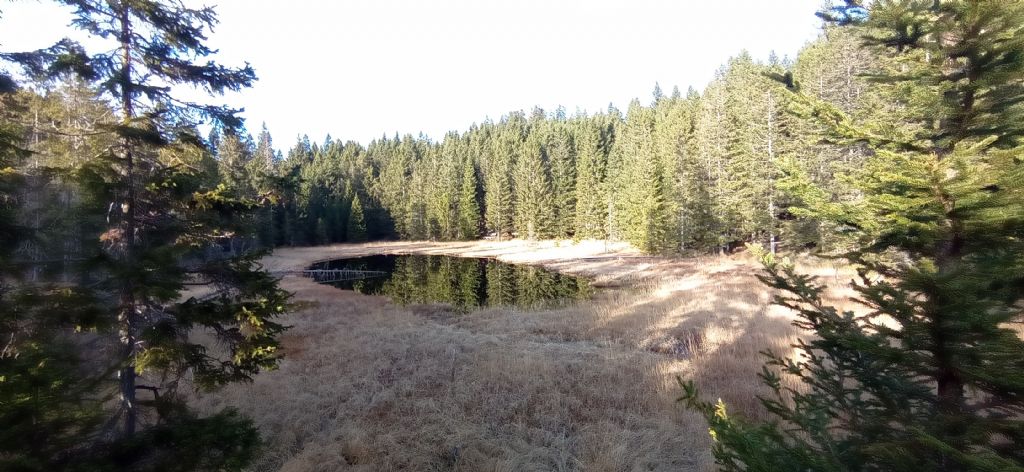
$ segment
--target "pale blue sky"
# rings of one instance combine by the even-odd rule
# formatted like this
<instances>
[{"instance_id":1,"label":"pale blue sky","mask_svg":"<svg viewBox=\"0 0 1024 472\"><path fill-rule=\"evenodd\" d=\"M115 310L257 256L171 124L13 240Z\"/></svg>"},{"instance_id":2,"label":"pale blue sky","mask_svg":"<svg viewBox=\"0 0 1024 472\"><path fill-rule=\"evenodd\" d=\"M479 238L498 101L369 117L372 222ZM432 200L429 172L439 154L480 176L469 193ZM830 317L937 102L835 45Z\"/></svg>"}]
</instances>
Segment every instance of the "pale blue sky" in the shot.
<instances>
[{"instance_id":1,"label":"pale blue sky","mask_svg":"<svg viewBox=\"0 0 1024 472\"><path fill-rule=\"evenodd\" d=\"M506 1L478 0L277 0L187 0L188 4L216 5L221 22L209 39L224 64L252 63L260 79L252 89L216 101L246 107L247 127L255 134L264 120L275 138L275 147L287 148L303 133L318 143L327 134L364 143L383 134L423 132L438 140L449 130L465 130L472 123L538 105L550 112L562 104L571 114L578 108L592 112L613 103L623 111L634 96L647 103L656 81L668 95L675 84L684 92L689 85L701 90L727 58L745 49L761 60L771 52L791 56L818 34L820 23L814 15L822 0L528 0ZM41 48L69 34L70 15L46 1L0 2L0 49L7 51Z\"/></svg>"}]
</instances>

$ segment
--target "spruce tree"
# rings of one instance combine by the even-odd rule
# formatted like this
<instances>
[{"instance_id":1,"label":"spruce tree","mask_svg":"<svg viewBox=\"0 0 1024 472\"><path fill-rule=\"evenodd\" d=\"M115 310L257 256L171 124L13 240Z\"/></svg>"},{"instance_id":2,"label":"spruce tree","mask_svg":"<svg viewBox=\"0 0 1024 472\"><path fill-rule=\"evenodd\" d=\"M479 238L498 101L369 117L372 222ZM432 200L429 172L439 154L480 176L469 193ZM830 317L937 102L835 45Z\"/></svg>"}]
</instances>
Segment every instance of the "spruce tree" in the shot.
<instances>
[{"instance_id":1,"label":"spruce tree","mask_svg":"<svg viewBox=\"0 0 1024 472\"><path fill-rule=\"evenodd\" d=\"M725 188L724 183L727 176L725 169L729 127L726 108L727 96L725 77L727 69L718 70L715 80L706 87L697 107L692 150L693 157L688 164L688 175L690 182L688 209L689 216L684 231L693 244L711 248L724 248L728 240L725 222L727 214Z\"/></svg>"},{"instance_id":2,"label":"spruce tree","mask_svg":"<svg viewBox=\"0 0 1024 472\"><path fill-rule=\"evenodd\" d=\"M684 198L685 185L683 179L683 174L688 155L688 144L692 139L693 123L693 110L696 104L693 99L682 99L676 87L670 99L662 101L655 111L654 148L659 171L658 179L661 190L664 209L664 225L660 247L665 250L682 250L685 233L683 227L685 220L684 215L688 206Z\"/></svg>"},{"instance_id":3,"label":"spruce tree","mask_svg":"<svg viewBox=\"0 0 1024 472\"><path fill-rule=\"evenodd\" d=\"M801 92L834 105L855 120L867 120L873 114L875 123L880 123L879 115L897 116L900 104L882 98L879 86L871 84L869 68L881 60L877 55L883 51L861 47L862 28L826 25L821 36L801 50L792 69L792 82L800 87ZM775 162L789 161L797 166L821 187L830 189L835 199L846 200L856 199L860 192L849 186L845 179L835 179L836 175L847 173L862 167L867 148L860 146L845 146L817 138L827 128L821 123L786 113L779 118L789 124L784 143L793 159L786 157ZM833 229L812 219L789 219L782 222L781 237L788 247L801 247L807 245L831 247L840 242ZM788 101L787 94L780 94L781 104ZM788 205L783 201L778 207L782 211Z\"/></svg>"},{"instance_id":4,"label":"spruce tree","mask_svg":"<svg viewBox=\"0 0 1024 472\"><path fill-rule=\"evenodd\" d=\"M575 201L574 238L579 239L601 239L607 236L605 225L607 210L605 187L607 159L602 137L602 132L595 119L578 119L574 140L578 147L575 190Z\"/></svg>"},{"instance_id":5,"label":"spruce tree","mask_svg":"<svg viewBox=\"0 0 1024 472\"><path fill-rule=\"evenodd\" d=\"M116 122L103 123L100 129L109 130L117 144L84 164L75 174L81 192L80 213L94 215L102 227L83 239L91 243L81 279L90 282L74 289L95 302L92 324L117 341L111 366L116 375L114 408L104 412L111 429L86 439L76 450L95 452L93 465L75 464L83 469L148 467L164 470L239 469L252 457L258 436L250 423L229 410L202 419L189 412L178 386L209 390L228 382L250 379L253 374L277 364L275 335L284 328L272 319L283 312L287 297L269 274L261 270L253 254L224 257L214 254L242 228L241 221L254 205L216 183L208 165L210 155L194 126L202 119L211 119L232 130L241 124L232 109L180 100L167 85L192 85L216 94L249 86L255 78L250 67L235 69L200 60L214 52L204 45L206 30L217 21L212 8L192 9L176 4L145 0L120 1L64 0L73 9L74 25L94 36L111 39L116 45L111 51L78 57L81 68L98 85L101 95L117 104ZM185 283L209 285L211 292L206 298L182 298ZM220 346L199 345L192 333L207 330ZM111 383L95 383L94 399L102 399ZM187 457L169 453L169 449L192 451ZM54 65L68 59L60 55Z\"/></svg>"},{"instance_id":6,"label":"spruce tree","mask_svg":"<svg viewBox=\"0 0 1024 472\"><path fill-rule=\"evenodd\" d=\"M486 150L484 187L485 191L485 226L487 231L494 234L499 240L511 233L513 229L514 213L513 187L512 176L513 167L523 135L518 131L514 134L505 128L511 126L503 122L502 128L496 128L491 136L489 149Z\"/></svg>"},{"instance_id":7,"label":"spruce tree","mask_svg":"<svg viewBox=\"0 0 1024 472\"><path fill-rule=\"evenodd\" d=\"M25 244L45 238L34 225L26 224L25 203L28 183L41 177L38 166L26 166L26 161L36 157L24 139L27 134L21 118L26 109L20 100L17 85L4 69L0 69L0 335L4 340L4 347L0 353L0 469L32 471L57 470L95 434L102 419L102 408L89 387L95 379L83 369L83 360L66 335L76 325L87 329L94 327L92 316L97 300L77 290L58 287L36 277L27 277L39 262L26 260L17 253ZM37 59L39 55L27 54L21 57ZM10 57L0 56L6 63Z\"/></svg>"},{"instance_id":8,"label":"spruce tree","mask_svg":"<svg viewBox=\"0 0 1024 472\"><path fill-rule=\"evenodd\" d=\"M865 310L841 312L823 301L823 285L784 262L768 256L764 281L781 292L776 301L799 314L796 326L813 332L814 338L798 343L796 359L773 354L761 377L774 393L762 402L775 419L759 425L728 417L724 406L699 401L692 384L686 384L685 401L708 417L715 440L715 459L727 470L891 470L1006 471L1024 469L1024 341L1009 325L1022 321L1021 302L1024 297L1024 113L1024 2L971 0L874 1L864 28L865 44L891 57L874 76L890 99L901 104L900 128L888 126L889 115L866 121L852 120L838 108L800 93L793 96L803 111L828 125L837 141L867 145L872 151L862 171L853 173L850 180L863 197L851 202L837 200L797 170L784 181L787 189L798 201L794 214L827 222L842 232L847 250L840 256L859 270L852 287ZM846 18L863 8L852 2L827 13ZM783 388L784 376L800 381L799 388Z\"/></svg>"},{"instance_id":9,"label":"spruce tree","mask_svg":"<svg viewBox=\"0 0 1024 472\"><path fill-rule=\"evenodd\" d=\"M458 201L458 226L460 239L471 240L479 237L481 216L478 199L478 181L475 167L471 158L466 158L464 161Z\"/></svg>"},{"instance_id":10,"label":"spruce tree","mask_svg":"<svg viewBox=\"0 0 1024 472\"><path fill-rule=\"evenodd\" d=\"M544 138L538 122L524 143L520 143L521 151L515 154L518 158L514 168L515 212L514 227L520 237L532 240L551 236L551 220L553 209L551 198L551 189L549 164L543 144Z\"/></svg>"},{"instance_id":11,"label":"spruce tree","mask_svg":"<svg viewBox=\"0 0 1024 472\"><path fill-rule=\"evenodd\" d=\"M346 241L355 243L359 242L363 242L367 240L367 231L363 206L358 195L353 198L349 213L349 217L346 226Z\"/></svg>"},{"instance_id":12,"label":"spruce tree","mask_svg":"<svg viewBox=\"0 0 1024 472\"><path fill-rule=\"evenodd\" d=\"M458 163L461 159L461 147L458 135L450 132L439 146L432 146L431 151L427 156L427 165L423 168L428 174L425 179L433 183L425 188L425 197L427 205L429 236L433 239L448 240L456 238L458 233L457 216L457 209L459 173Z\"/></svg>"},{"instance_id":13,"label":"spruce tree","mask_svg":"<svg viewBox=\"0 0 1024 472\"><path fill-rule=\"evenodd\" d=\"M281 198L276 178L277 166L271 136L264 122L257 140L255 151L247 169L247 173L251 181L251 185L256 196L259 207L255 216L254 226L257 240L262 248L271 248L275 246L277 238L277 229L274 223L274 210Z\"/></svg>"},{"instance_id":14,"label":"spruce tree","mask_svg":"<svg viewBox=\"0 0 1024 472\"><path fill-rule=\"evenodd\" d=\"M666 221L665 207L660 178L661 172L658 160L655 155L653 134L654 130L654 115L652 109L641 106L638 100L634 100L630 105L620 136L616 141L617 155L621 156L620 164L611 175L613 219L617 235L644 251L656 251L663 248L663 232Z\"/></svg>"},{"instance_id":15,"label":"spruce tree","mask_svg":"<svg viewBox=\"0 0 1024 472\"><path fill-rule=\"evenodd\" d=\"M550 223L552 236L559 238L567 238L573 235L576 204L576 193L575 189L576 173L576 154L569 123L563 120L547 121L548 130L545 148L550 168L551 196L551 212Z\"/></svg>"}]
</instances>

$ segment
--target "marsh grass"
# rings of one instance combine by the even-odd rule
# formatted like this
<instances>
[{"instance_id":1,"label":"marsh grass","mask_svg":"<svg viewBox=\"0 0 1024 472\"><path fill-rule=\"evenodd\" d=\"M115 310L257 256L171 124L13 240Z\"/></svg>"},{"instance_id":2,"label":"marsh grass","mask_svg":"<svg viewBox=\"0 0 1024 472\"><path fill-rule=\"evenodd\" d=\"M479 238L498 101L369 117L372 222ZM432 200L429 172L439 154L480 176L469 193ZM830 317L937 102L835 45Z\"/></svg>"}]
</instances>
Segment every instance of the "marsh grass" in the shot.
<instances>
[{"instance_id":1,"label":"marsh grass","mask_svg":"<svg viewBox=\"0 0 1024 472\"><path fill-rule=\"evenodd\" d=\"M676 375L697 380L706 395L723 399L734 413L762 419L764 413L755 397L764 391L756 376L763 362L760 350L788 352L797 335L786 312L770 305L770 292L754 278L759 266L747 257L670 259L642 256L626 246L598 243L512 242L398 243L282 249L265 261L271 271L301 268L316 260L379 253L451 254L541 265L558 271L589 276L603 289L591 300L544 312L494 308L465 315L442 305L397 306L380 297L364 296L289 276L281 282L301 300L313 300L286 320L292 326L283 339L286 357L278 370L259 375L253 384L231 386L220 394L198 398L195 403L209 410L232 405L253 418L266 440L265 452L252 469L257 471L410 470L523 471L711 470L710 442L705 421L678 406ZM831 266L809 263L803 268L840 281L847 275ZM844 303L846 294L836 290L833 301Z\"/></svg>"}]
</instances>

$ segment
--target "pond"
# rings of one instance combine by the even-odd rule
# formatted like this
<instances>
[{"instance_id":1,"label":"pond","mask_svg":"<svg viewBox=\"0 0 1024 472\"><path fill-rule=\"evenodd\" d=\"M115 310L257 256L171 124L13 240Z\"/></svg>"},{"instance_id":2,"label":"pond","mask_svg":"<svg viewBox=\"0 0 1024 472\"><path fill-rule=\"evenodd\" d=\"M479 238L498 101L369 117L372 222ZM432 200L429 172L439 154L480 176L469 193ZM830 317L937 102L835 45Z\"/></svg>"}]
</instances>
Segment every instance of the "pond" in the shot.
<instances>
[{"instance_id":1,"label":"pond","mask_svg":"<svg viewBox=\"0 0 1024 472\"><path fill-rule=\"evenodd\" d=\"M364 257L333 260L314 264L310 269L378 271L358 280L328 281L324 282L342 289L373 295L384 295L401 304L447 303L463 311L484 307L504 306L534 309L557 307L575 300L588 298L593 293L589 282L583 278L560 274L538 267L508 264L493 259L427 255L376 255Z\"/></svg>"}]
</instances>

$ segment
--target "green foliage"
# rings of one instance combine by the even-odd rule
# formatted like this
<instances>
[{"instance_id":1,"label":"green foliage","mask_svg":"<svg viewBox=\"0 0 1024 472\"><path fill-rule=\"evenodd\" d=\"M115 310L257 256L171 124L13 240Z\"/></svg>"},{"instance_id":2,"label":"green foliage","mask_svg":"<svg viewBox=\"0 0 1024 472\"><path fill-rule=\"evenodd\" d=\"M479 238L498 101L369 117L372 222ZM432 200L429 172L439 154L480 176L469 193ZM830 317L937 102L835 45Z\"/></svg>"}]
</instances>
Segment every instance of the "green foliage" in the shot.
<instances>
[{"instance_id":1,"label":"green foliage","mask_svg":"<svg viewBox=\"0 0 1024 472\"><path fill-rule=\"evenodd\" d=\"M70 456L56 462L55 466L71 472L120 471L124 470L162 472L207 470L214 471L241 471L254 458L260 444L258 433L252 426L250 421L233 410L229 409L207 417L196 417L184 412L173 416L171 420L147 429L129 438L92 451L86 456ZM187 455L181 451L191 451Z\"/></svg>"},{"instance_id":2,"label":"green foliage","mask_svg":"<svg viewBox=\"0 0 1024 472\"><path fill-rule=\"evenodd\" d=\"M18 288L4 287L0 295L3 306L0 316L0 331L6 338L4 351L0 356L0 468L7 470L53 470L62 458L81 446L81 441L99 428L103 421L102 402L110 398L96 395L97 374L111 374L112 368L104 365L96 366L101 371L93 375L82 370L83 361L76 345L59 329L74 324L84 328L96 326L96 301L88 296L72 290L46 287L22 287Z\"/></svg>"},{"instance_id":3,"label":"green foliage","mask_svg":"<svg viewBox=\"0 0 1024 472\"><path fill-rule=\"evenodd\" d=\"M344 241L344 231L333 231L332 217L339 202L349 205L349 190L357 188L364 208L368 238L453 240L479 236L532 238L621 239L650 252L708 251L734 249L747 242L795 248L836 245L833 228L785 212L791 202L780 192L780 166L800 170L837 197L853 199L858 193L836 176L861 167L863 149L820 139L821 123L785 112L795 106L784 86L768 77L788 78L792 87L802 84L822 101L859 114L882 106L891 117L898 108L870 87L861 74L876 57L855 47L856 35L831 27L819 40L809 45L795 62L776 58L762 64L743 52L725 64L702 95L691 89L684 97L676 87L670 97L660 93L649 107L634 102L624 119L617 110L567 117L563 108L550 115L541 110L511 112L496 122L476 123L463 133L450 132L436 142L424 136L383 137L364 146L328 140L321 148L302 138L291 151L288 164L299 180L291 183L297 196L293 204L278 203L278 216L266 233L295 235L278 238L281 245ZM469 167L475 168L476 198L468 183ZM478 211L480 222L476 231L471 220Z\"/></svg>"},{"instance_id":4,"label":"green foliage","mask_svg":"<svg viewBox=\"0 0 1024 472\"><path fill-rule=\"evenodd\" d=\"M357 195L353 200L349 214L349 218L346 227L346 241L351 242L361 242L366 241L367 236L363 208Z\"/></svg>"},{"instance_id":5,"label":"green foliage","mask_svg":"<svg viewBox=\"0 0 1024 472\"><path fill-rule=\"evenodd\" d=\"M551 199L551 188L549 172L546 170L550 168L543 144L542 130L532 129L523 148L523 154L518 158L514 169L515 211L514 228L519 236L528 239L534 239L550 237L551 233L553 210Z\"/></svg>"},{"instance_id":6,"label":"green foliage","mask_svg":"<svg viewBox=\"0 0 1024 472\"><path fill-rule=\"evenodd\" d=\"M630 106L620 137L616 142L621 162L610 183L615 198L612 212L615 229L614 233L644 251L653 252L665 249L664 245L669 242L664 233L669 218L663 187L661 162L654 158L654 110L642 106L635 100Z\"/></svg>"},{"instance_id":7,"label":"green foliage","mask_svg":"<svg viewBox=\"0 0 1024 472\"><path fill-rule=\"evenodd\" d=\"M889 115L856 121L839 108L806 94L794 94L798 110L820 120L837 143L864 143L870 150L862 168L851 172L848 181L859 196L849 201L817 185L795 166L782 183L795 200L794 215L821 221L842 232L841 258L857 267L860 277L851 285L865 312L842 312L822 302L823 287L788 264L766 255L764 282L780 291L776 302L798 313L797 327L814 332L814 339L798 342L796 359L771 353L761 379L774 393L761 401L776 420L758 425L726 417L723 408L700 401L692 385L686 384L683 400L709 419L716 442L715 457L726 470L1024 470L1024 341L1008 325L1022 321L1020 303L1024 296L1024 171L1021 118L1024 104L1024 2L955 1L875 2L863 31L867 45L890 55L874 76L883 95L899 105L897 129ZM796 388L783 387L785 379L799 381Z\"/></svg>"},{"instance_id":8,"label":"green foliage","mask_svg":"<svg viewBox=\"0 0 1024 472\"><path fill-rule=\"evenodd\" d=\"M27 123L21 107L33 110L34 122L21 136L31 136L31 161L26 161L19 137L0 143L4 177L0 202L14 226L3 234L5 246L0 268L0 333L8 341L0 359L0 416L6 437L1 455L4 466L19 470L241 470L253 456L259 437L250 422L231 411L200 418L189 412L179 386L210 390L229 382L244 381L279 362L276 337L285 328L273 320L284 313L289 296L260 265L242 233L251 231L257 195L249 169L252 151L233 109L179 100L168 85L189 85L214 93L241 90L255 79L250 67L230 68L203 59L214 53L204 45L206 31L217 21L212 8L191 9L175 3L142 0L122 2L67 0L77 27L92 35L114 40L114 49L89 55L68 41L40 54L2 55L26 63L28 72L79 72L80 79L70 79L52 93L21 92L19 108L4 105L1 132L14 122ZM218 122L217 158L203 145L194 126L201 118ZM185 285L206 285L208 295L200 299L183 297ZM52 132L39 125L41 117L49 120ZM40 91L50 85L40 78Z\"/></svg>"},{"instance_id":9,"label":"green foliage","mask_svg":"<svg viewBox=\"0 0 1024 472\"><path fill-rule=\"evenodd\" d=\"M476 169L471 159L464 159L458 204L458 222L459 238L469 240L477 238L480 234L480 227L481 219L479 201L479 186Z\"/></svg>"},{"instance_id":10,"label":"green foliage","mask_svg":"<svg viewBox=\"0 0 1024 472\"><path fill-rule=\"evenodd\" d=\"M575 221L575 236L579 239L586 238L603 239L607 234L606 220L607 216L607 197L605 189L608 144L610 136L609 129L587 120L579 123L575 138L578 147L577 168L577 177L575 189L576 204Z\"/></svg>"}]
</instances>

